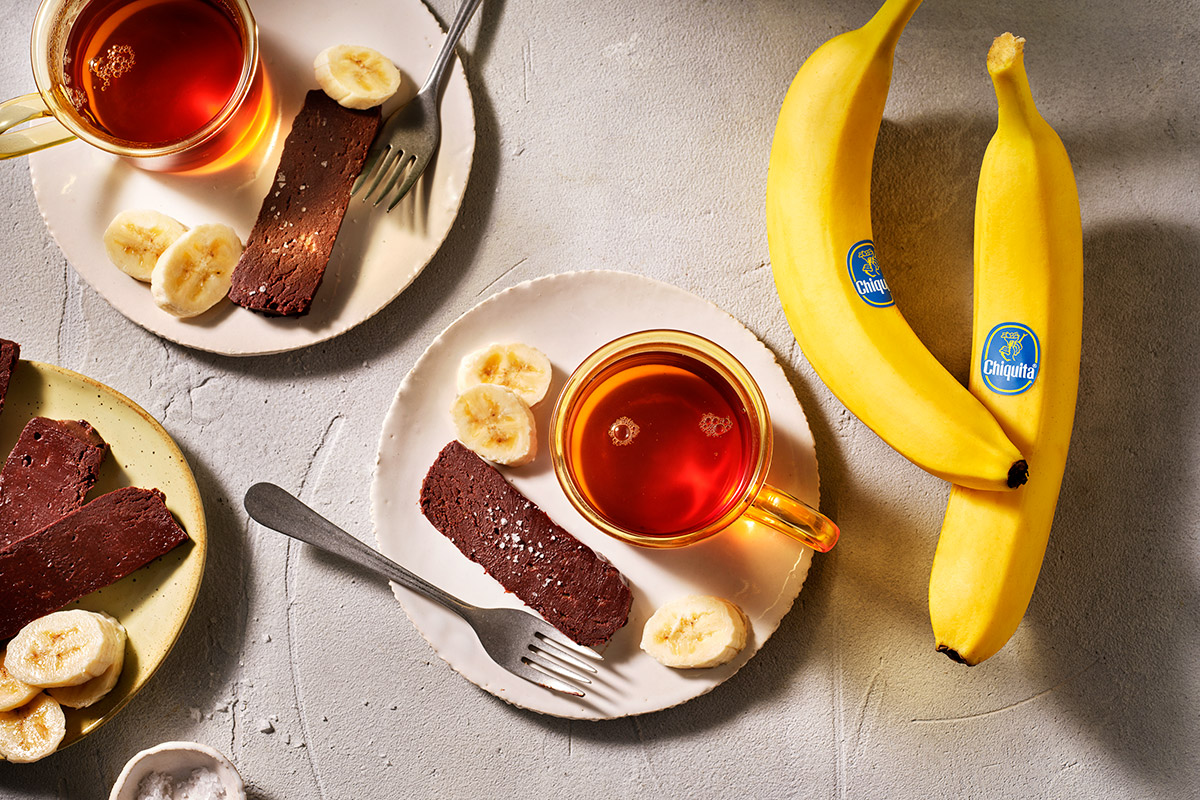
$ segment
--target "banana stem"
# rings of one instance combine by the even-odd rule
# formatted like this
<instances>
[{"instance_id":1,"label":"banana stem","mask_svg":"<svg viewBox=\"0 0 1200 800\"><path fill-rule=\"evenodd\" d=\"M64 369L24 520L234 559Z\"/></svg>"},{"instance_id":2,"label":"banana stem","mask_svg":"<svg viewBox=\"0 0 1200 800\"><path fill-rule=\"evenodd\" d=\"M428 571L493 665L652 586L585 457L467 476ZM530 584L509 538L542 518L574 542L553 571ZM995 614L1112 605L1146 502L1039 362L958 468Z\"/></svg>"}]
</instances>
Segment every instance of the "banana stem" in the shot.
<instances>
[{"instance_id":1,"label":"banana stem","mask_svg":"<svg viewBox=\"0 0 1200 800\"><path fill-rule=\"evenodd\" d=\"M1023 49L1025 40L1010 33L1004 33L994 40L987 57L987 67L997 94L999 124L1003 126L1017 124L1028 126L1028 121L1040 117L1033 100L1023 61Z\"/></svg>"},{"instance_id":2,"label":"banana stem","mask_svg":"<svg viewBox=\"0 0 1200 800\"><path fill-rule=\"evenodd\" d=\"M889 41L894 45L899 38L907 23L917 8L923 0L886 0L873 17L863 26L863 30L871 31L882 41Z\"/></svg>"}]
</instances>

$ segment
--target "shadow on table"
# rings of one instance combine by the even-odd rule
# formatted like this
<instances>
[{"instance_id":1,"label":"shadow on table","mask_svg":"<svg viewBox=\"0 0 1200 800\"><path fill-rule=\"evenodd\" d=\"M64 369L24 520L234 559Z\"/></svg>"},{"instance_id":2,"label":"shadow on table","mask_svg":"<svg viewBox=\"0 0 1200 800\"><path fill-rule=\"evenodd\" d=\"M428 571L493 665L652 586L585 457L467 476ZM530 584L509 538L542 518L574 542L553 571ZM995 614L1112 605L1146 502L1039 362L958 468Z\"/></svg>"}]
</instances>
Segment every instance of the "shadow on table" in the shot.
<instances>
[{"instance_id":1,"label":"shadow on table","mask_svg":"<svg viewBox=\"0 0 1200 800\"><path fill-rule=\"evenodd\" d=\"M1196 643L1200 626L1194 613L1200 588L1195 555L1197 444L1200 439L1200 324L1200 238L1194 230L1144 221L1089 229L1085 234L1085 315L1081 382L1071 452L1049 548L1025 624L1039 643L1040 658L1071 679L1055 691L1056 702L1077 717L1083 729L1155 786L1178 784L1179 797L1193 789L1200 724L1194 706Z\"/></svg>"},{"instance_id":2,"label":"shadow on table","mask_svg":"<svg viewBox=\"0 0 1200 800\"><path fill-rule=\"evenodd\" d=\"M1084 209L1085 304L1081 377L1071 453L1045 563L1021 632L1039 644L1028 674L1043 672L1050 680L1043 701L1071 711L1080 729L1150 785L1175 787L1184 795L1197 768L1194 665L1200 628L1194 613L1200 587L1195 558L1197 443L1200 439L1200 323L1200 237L1194 229L1142 218L1090 225L1086 215L1120 207L1122 198L1089 193L1089 187L1118 187L1112 172L1119 165L1178 161L1182 151L1171 129L1103 130L1092 121L1060 131L1074 163ZM890 284L911 325L955 376L965 381L970 365L971 321L973 210L979 162L995 127L992 116L971 119L929 118L903 124L883 123L872 184L876 236Z\"/></svg>"}]
</instances>

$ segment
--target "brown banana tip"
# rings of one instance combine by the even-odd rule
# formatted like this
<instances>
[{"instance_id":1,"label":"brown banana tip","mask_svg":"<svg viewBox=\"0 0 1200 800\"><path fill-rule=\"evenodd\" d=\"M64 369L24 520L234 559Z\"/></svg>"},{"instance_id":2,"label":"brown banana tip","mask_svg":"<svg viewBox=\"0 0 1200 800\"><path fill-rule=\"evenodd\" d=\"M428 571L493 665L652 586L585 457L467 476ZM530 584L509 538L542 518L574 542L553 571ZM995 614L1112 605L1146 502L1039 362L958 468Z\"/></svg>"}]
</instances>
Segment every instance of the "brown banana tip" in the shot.
<instances>
[{"instance_id":1,"label":"brown banana tip","mask_svg":"<svg viewBox=\"0 0 1200 800\"><path fill-rule=\"evenodd\" d=\"M973 666L968 662L955 650L945 645L938 645L936 648L938 652L946 654L952 661L969 666Z\"/></svg>"},{"instance_id":2,"label":"brown banana tip","mask_svg":"<svg viewBox=\"0 0 1200 800\"><path fill-rule=\"evenodd\" d=\"M1023 459L1014 463L1011 467L1008 474L1007 483L1008 487L1014 489L1023 485L1027 482L1029 470L1027 462Z\"/></svg>"}]
</instances>

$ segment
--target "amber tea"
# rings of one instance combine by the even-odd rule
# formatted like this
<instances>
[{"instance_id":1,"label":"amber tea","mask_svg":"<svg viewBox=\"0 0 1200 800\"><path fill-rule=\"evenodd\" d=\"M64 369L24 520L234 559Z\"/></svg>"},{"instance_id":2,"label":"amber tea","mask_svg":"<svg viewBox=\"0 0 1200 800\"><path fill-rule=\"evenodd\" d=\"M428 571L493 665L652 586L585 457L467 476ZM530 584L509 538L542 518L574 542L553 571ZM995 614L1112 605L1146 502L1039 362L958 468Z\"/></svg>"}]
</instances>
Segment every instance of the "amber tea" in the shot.
<instances>
[{"instance_id":1,"label":"amber tea","mask_svg":"<svg viewBox=\"0 0 1200 800\"><path fill-rule=\"evenodd\" d=\"M727 512L743 495L756 458L746 406L736 390L712 368L682 353L640 353L614 362L591 382L579 402L567 443L567 463L580 490L599 513L619 527L649 535L664 535L706 527Z\"/></svg>"},{"instance_id":2,"label":"amber tea","mask_svg":"<svg viewBox=\"0 0 1200 800\"><path fill-rule=\"evenodd\" d=\"M84 8L70 30L65 56L70 96L77 109L101 129L117 138L145 145L167 143L187 138L217 116L234 94L242 74L244 53L241 32L225 6L206 0L95 0Z\"/></svg>"}]
</instances>

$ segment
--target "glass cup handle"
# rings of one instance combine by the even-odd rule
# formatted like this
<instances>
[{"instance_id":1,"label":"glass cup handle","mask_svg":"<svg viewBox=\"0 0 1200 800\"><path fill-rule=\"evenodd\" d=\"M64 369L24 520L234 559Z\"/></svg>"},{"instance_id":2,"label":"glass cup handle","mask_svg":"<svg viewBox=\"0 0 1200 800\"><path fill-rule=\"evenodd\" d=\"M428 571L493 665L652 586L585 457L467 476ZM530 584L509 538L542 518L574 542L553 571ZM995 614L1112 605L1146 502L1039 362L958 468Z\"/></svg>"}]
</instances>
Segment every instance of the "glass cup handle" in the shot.
<instances>
[{"instance_id":1,"label":"glass cup handle","mask_svg":"<svg viewBox=\"0 0 1200 800\"><path fill-rule=\"evenodd\" d=\"M55 119L17 131L9 130L18 125L40 118L53 116L38 93L32 93L0 103L0 160L28 154L74 139L73 135Z\"/></svg>"},{"instance_id":2,"label":"glass cup handle","mask_svg":"<svg viewBox=\"0 0 1200 800\"><path fill-rule=\"evenodd\" d=\"M786 492L764 484L750 507L745 513L746 517L787 535L820 552L829 552L839 539L840 530L834 522L802 501Z\"/></svg>"}]
</instances>

